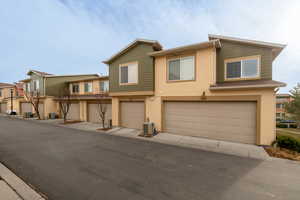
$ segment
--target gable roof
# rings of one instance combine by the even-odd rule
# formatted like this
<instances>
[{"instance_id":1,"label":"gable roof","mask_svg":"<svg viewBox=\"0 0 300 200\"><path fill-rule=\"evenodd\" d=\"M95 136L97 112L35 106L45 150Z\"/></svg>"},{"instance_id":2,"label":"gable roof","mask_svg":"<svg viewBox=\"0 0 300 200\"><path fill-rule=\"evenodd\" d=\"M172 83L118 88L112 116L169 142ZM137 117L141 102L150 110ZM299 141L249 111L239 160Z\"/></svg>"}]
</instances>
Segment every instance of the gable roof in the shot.
<instances>
[{"instance_id":1,"label":"gable roof","mask_svg":"<svg viewBox=\"0 0 300 200\"><path fill-rule=\"evenodd\" d=\"M216 40L212 40L204 42L188 45L178 47L164 50L153 52L149 53L148 55L155 57L156 56L161 56L170 54L174 54L182 52L189 50L195 50L204 48L213 47L220 48L221 46L221 44L219 40L217 38Z\"/></svg>"},{"instance_id":2,"label":"gable roof","mask_svg":"<svg viewBox=\"0 0 300 200\"><path fill-rule=\"evenodd\" d=\"M135 40L124 48L122 49L118 52L112 56L108 59L104 61L103 62L103 63L108 64L109 64L114 60L120 56L124 54L134 47L140 43L152 44L151 45L153 46L154 50L161 50L162 48L162 46L158 41L154 40L141 39L137 39Z\"/></svg>"},{"instance_id":3,"label":"gable roof","mask_svg":"<svg viewBox=\"0 0 300 200\"><path fill-rule=\"evenodd\" d=\"M8 88L16 86L15 85L7 83L0 83L0 88Z\"/></svg>"},{"instance_id":4,"label":"gable roof","mask_svg":"<svg viewBox=\"0 0 300 200\"><path fill-rule=\"evenodd\" d=\"M274 60L287 45L285 44L274 43L261 41L255 40L244 39L235 37L224 36L220 35L209 34L208 36L209 40L213 40L218 39L222 41L222 40L226 41L230 41L234 42L241 43L258 46L270 48L272 49L273 57Z\"/></svg>"},{"instance_id":5,"label":"gable roof","mask_svg":"<svg viewBox=\"0 0 300 200\"><path fill-rule=\"evenodd\" d=\"M26 74L29 75L32 73L39 74L37 75L43 76L50 75L54 75L52 74L48 74L50 73L43 72L36 70L28 70L30 71Z\"/></svg>"}]
</instances>

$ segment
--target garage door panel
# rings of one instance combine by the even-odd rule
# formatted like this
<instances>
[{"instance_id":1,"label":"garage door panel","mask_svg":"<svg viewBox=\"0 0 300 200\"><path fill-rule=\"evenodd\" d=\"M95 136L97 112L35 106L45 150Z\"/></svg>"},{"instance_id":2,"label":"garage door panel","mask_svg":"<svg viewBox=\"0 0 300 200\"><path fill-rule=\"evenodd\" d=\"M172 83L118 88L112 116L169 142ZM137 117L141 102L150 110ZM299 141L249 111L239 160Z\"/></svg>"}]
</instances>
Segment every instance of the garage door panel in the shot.
<instances>
[{"instance_id":1,"label":"garage door panel","mask_svg":"<svg viewBox=\"0 0 300 200\"><path fill-rule=\"evenodd\" d=\"M88 104L88 121L96 123L100 123L101 122L100 118L101 120L99 113L99 104ZM108 124L110 119L112 119L112 108L111 104L105 104L107 108L106 114L105 116L106 120L105 118L105 123Z\"/></svg>"},{"instance_id":2,"label":"garage door panel","mask_svg":"<svg viewBox=\"0 0 300 200\"><path fill-rule=\"evenodd\" d=\"M144 106L144 102L122 102L120 103L121 111L121 126L125 127L138 129L142 129L142 127L144 122L145 110L144 112L145 107Z\"/></svg>"},{"instance_id":3,"label":"garage door panel","mask_svg":"<svg viewBox=\"0 0 300 200\"><path fill-rule=\"evenodd\" d=\"M1 103L0 106L0 112L2 113L6 113L7 109L7 104L5 103Z\"/></svg>"},{"instance_id":4,"label":"garage door panel","mask_svg":"<svg viewBox=\"0 0 300 200\"><path fill-rule=\"evenodd\" d=\"M201 137L239 142L248 143L255 143L256 129L256 102L165 102L165 112L164 121L165 131L181 135L185 135Z\"/></svg>"},{"instance_id":5,"label":"garage door panel","mask_svg":"<svg viewBox=\"0 0 300 200\"><path fill-rule=\"evenodd\" d=\"M79 103L72 103L70 106L69 111L67 115L67 119L70 120L80 120L80 108Z\"/></svg>"},{"instance_id":6,"label":"garage door panel","mask_svg":"<svg viewBox=\"0 0 300 200\"><path fill-rule=\"evenodd\" d=\"M22 103L21 104L21 111L23 115L25 112L33 112L33 108L31 103L24 102Z\"/></svg>"}]
</instances>

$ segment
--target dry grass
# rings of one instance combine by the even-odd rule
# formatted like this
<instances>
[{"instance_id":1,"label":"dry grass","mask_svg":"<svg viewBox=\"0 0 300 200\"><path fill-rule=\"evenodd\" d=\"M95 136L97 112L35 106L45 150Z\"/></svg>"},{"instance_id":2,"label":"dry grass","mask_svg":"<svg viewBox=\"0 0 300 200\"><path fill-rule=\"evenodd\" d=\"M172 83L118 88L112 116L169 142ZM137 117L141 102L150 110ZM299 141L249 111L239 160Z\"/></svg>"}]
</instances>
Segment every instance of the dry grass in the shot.
<instances>
[{"instance_id":1,"label":"dry grass","mask_svg":"<svg viewBox=\"0 0 300 200\"><path fill-rule=\"evenodd\" d=\"M266 152L271 156L274 157L287 159L292 160L300 161L300 153L297 153L297 152L282 148L276 147L278 148L274 147L265 147Z\"/></svg>"}]
</instances>

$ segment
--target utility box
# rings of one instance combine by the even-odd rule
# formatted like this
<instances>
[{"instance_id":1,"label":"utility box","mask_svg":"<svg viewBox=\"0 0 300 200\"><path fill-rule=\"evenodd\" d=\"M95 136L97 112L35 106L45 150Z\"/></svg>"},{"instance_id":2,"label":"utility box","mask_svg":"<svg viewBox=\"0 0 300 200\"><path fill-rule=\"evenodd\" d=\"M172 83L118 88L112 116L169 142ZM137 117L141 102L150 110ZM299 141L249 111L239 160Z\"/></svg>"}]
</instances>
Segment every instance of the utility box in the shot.
<instances>
[{"instance_id":1,"label":"utility box","mask_svg":"<svg viewBox=\"0 0 300 200\"><path fill-rule=\"evenodd\" d=\"M150 122L145 122L143 125L143 131L144 137L152 137L154 134L154 123Z\"/></svg>"}]
</instances>

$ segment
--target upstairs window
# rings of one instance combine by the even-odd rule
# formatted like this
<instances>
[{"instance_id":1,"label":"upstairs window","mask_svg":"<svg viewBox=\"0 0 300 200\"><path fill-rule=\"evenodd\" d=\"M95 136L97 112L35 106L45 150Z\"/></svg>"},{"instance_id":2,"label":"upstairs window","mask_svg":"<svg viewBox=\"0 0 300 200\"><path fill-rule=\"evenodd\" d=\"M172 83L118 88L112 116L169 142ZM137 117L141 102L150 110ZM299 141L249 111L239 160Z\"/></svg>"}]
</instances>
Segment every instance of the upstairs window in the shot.
<instances>
[{"instance_id":1,"label":"upstairs window","mask_svg":"<svg viewBox=\"0 0 300 200\"><path fill-rule=\"evenodd\" d=\"M0 89L0 97L2 97L2 89Z\"/></svg>"},{"instance_id":2,"label":"upstairs window","mask_svg":"<svg viewBox=\"0 0 300 200\"><path fill-rule=\"evenodd\" d=\"M109 89L109 81L100 81L100 91L105 92L107 92Z\"/></svg>"},{"instance_id":3,"label":"upstairs window","mask_svg":"<svg viewBox=\"0 0 300 200\"><path fill-rule=\"evenodd\" d=\"M84 83L84 92L88 93L92 93L92 82L88 82Z\"/></svg>"},{"instance_id":4,"label":"upstairs window","mask_svg":"<svg viewBox=\"0 0 300 200\"><path fill-rule=\"evenodd\" d=\"M34 91L38 91L40 87L39 84L39 80L33 80L33 89Z\"/></svg>"},{"instance_id":5,"label":"upstairs window","mask_svg":"<svg viewBox=\"0 0 300 200\"><path fill-rule=\"evenodd\" d=\"M136 62L134 63L124 64L120 65L119 76L120 83L121 85L132 84L137 84L138 82L138 63Z\"/></svg>"},{"instance_id":6,"label":"upstairs window","mask_svg":"<svg viewBox=\"0 0 300 200\"><path fill-rule=\"evenodd\" d=\"M257 78L259 77L260 65L260 60L258 56L255 57L247 58L233 59L226 61L225 62L226 75L225 79L248 79Z\"/></svg>"},{"instance_id":7,"label":"upstairs window","mask_svg":"<svg viewBox=\"0 0 300 200\"><path fill-rule=\"evenodd\" d=\"M195 65L194 56L191 56L187 57L183 57L169 60L168 63L168 79L169 81L186 80L195 80Z\"/></svg>"},{"instance_id":8,"label":"upstairs window","mask_svg":"<svg viewBox=\"0 0 300 200\"><path fill-rule=\"evenodd\" d=\"M31 89L30 83L26 83L25 82L24 87L25 92L30 92L30 87Z\"/></svg>"},{"instance_id":9,"label":"upstairs window","mask_svg":"<svg viewBox=\"0 0 300 200\"><path fill-rule=\"evenodd\" d=\"M79 93L79 84L72 84L72 93Z\"/></svg>"}]
</instances>

